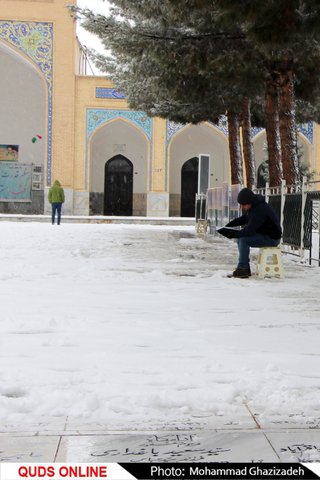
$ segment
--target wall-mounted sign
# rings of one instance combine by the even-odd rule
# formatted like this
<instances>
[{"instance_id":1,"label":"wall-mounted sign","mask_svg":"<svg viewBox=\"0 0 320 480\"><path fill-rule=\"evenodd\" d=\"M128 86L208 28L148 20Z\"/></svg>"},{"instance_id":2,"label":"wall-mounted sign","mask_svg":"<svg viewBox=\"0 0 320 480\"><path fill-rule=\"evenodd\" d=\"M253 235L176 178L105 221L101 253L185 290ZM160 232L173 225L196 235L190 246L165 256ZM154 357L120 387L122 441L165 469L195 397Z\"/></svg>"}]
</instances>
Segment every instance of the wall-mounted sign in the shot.
<instances>
[{"instance_id":1,"label":"wall-mounted sign","mask_svg":"<svg viewBox=\"0 0 320 480\"><path fill-rule=\"evenodd\" d=\"M31 202L32 167L32 164L23 164L16 162L8 161L10 162L0 161L0 201L8 201Z\"/></svg>"},{"instance_id":2,"label":"wall-mounted sign","mask_svg":"<svg viewBox=\"0 0 320 480\"><path fill-rule=\"evenodd\" d=\"M18 145L6 145L0 144L0 161L18 161L18 157L19 147Z\"/></svg>"},{"instance_id":3,"label":"wall-mounted sign","mask_svg":"<svg viewBox=\"0 0 320 480\"><path fill-rule=\"evenodd\" d=\"M32 173L32 190L42 190L42 182L43 178L42 171L42 167L40 166L33 166Z\"/></svg>"}]
</instances>

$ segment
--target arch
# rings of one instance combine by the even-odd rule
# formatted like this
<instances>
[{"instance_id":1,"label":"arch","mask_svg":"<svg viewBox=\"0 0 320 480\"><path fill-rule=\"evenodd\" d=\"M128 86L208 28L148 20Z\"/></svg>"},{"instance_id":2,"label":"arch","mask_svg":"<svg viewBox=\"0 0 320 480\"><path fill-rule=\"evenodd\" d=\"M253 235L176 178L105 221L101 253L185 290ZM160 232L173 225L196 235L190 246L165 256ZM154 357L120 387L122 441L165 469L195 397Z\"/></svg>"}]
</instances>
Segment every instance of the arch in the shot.
<instances>
[{"instance_id":1,"label":"arch","mask_svg":"<svg viewBox=\"0 0 320 480\"><path fill-rule=\"evenodd\" d=\"M201 123L196 125L190 124L185 125L181 127L181 128L171 135L168 141L168 149L169 149L172 142L172 141L180 135L183 134L186 130L191 128L195 126L206 126L213 130L212 131L220 136L226 141L228 141L226 135L217 127L211 123L209 122L203 122Z\"/></svg>"},{"instance_id":2,"label":"arch","mask_svg":"<svg viewBox=\"0 0 320 480\"><path fill-rule=\"evenodd\" d=\"M114 121L120 119L128 122L132 125L135 125L140 130L144 132L150 140L152 133L152 121L150 117L147 117L145 113L139 111L127 110L119 110L101 109L97 109L87 108L87 138L89 138L95 130L101 126L105 125L111 121Z\"/></svg>"},{"instance_id":3,"label":"arch","mask_svg":"<svg viewBox=\"0 0 320 480\"><path fill-rule=\"evenodd\" d=\"M258 181L258 177L262 169L261 165L267 160L268 156L267 151L266 132L267 131L263 130L254 137L253 142L257 175L257 183ZM302 132L298 131L297 134L298 143L298 147L300 151L302 165L307 166L310 172L314 167L313 162L312 149L312 145L309 140ZM263 182L261 175L260 174L260 183L262 186Z\"/></svg>"},{"instance_id":4,"label":"arch","mask_svg":"<svg viewBox=\"0 0 320 480\"><path fill-rule=\"evenodd\" d=\"M207 122L204 122L198 125L187 125L174 134L168 144L167 151L168 164L166 169L168 173L166 181L170 204L169 212L170 216L177 216L181 214L181 170L184 163L188 160L199 156L200 153L205 153L210 155L210 187L221 185L225 181L229 181L229 150L227 137L218 128Z\"/></svg>"},{"instance_id":5,"label":"arch","mask_svg":"<svg viewBox=\"0 0 320 480\"><path fill-rule=\"evenodd\" d=\"M52 89L53 75L53 23L49 22L26 21L4 20L0 20L0 27L1 41L5 42L11 47L22 53L36 65L40 70L45 78L50 90Z\"/></svg>"},{"instance_id":6,"label":"arch","mask_svg":"<svg viewBox=\"0 0 320 480\"><path fill-rule=\"evenodd\" d=\"M39 214L44 212L44 195L45 179L48 172L49 153L48 126L48 97L49 93L47 83L41 70L37 64L22 51L1 39L0 44L0 55L2 68L7 74L0 77L0 87L2 94L2 101L0 117L1 143L19 145L18 163L25 164L30 176L30 184L32 167L37 170L37 185L33 185L32 195L20 203L18 211L25 214L35 213ZM5 212L17 212L17 207L10 203L6 203ZM8 198L8 202L15 202L12 198ZM19 169L23 167L16 165ZM8 197L4 196L3 201Z\"/></svg>"},{"instance_id":7,"label":"arch","mask_svg":"<svg viewBox=\"0 0 320 480\"><path fill-rule=\"evenodd\" d=\"M7 53L15 56L21 60L24 63L36 71L44 78L43 74L41 70L35 61L28 56L21 50L14 45L10 44L6 40L0 39L0 50L6 51Z\"/></svg>"},{"instance_id":8,"label":"arch","mask_svg":"<svg viewBox=\"0 0 320 480\"><path fill-rule=\"evenodd\" d=\"M99 126L90 136L88 144L88 148L87 181L90 199L90 213L97 215L105 213L104 203L105 195L105 165L107 161L118 155L121 155L129 160L133 166L133 172L132 215L146 215L146 198L149 172L148 167L150 159L150 142L148 138L140 128L129 121L121 118L114 118L104 124Z\"/></svg>"},{"instance_id":9,"label":"arch","mask_svg":"<svg viewBox=\"0 0 320 480\"><path fill-rule=\"evenodd\" d=\"M260 137L266 134L266 130L264 129L259 129L258 133L252 137L252 142L254 142L260 138L258 137Z\"/></svg>"},{"instance_id":10,"label":"arch","mask_svg":"<svg viewBox=\"0 0 320 480\"><path fill-rule=\"evenodd\" d=\"M126 123L135 129L145 137L145 138L148 142L150 141L148 136L144 130L140 127L126 118L120 116L116 116L116 117L110 119L96 127L93 131L90 132L88 139L89 143L90 143L94 135L100 130L113 123L118 122L122 122Z\"/></svg>"},{"instance_id":11,"label":"arch","mask_svg":"<svg viewBox=\"0 0 320 480\"><path fill-rule=\"evenodd\" d=\"M85 172L85 189L90 188L90 181L91 159L91 149L92 143L95 137L103 130L107 127L117 123L118 122L122 122L127 125L131 127L139 133L143 137L147 144L147 153L148 151L146 162L148 166L151 161L151 143L149 138L145 131L139 126L132 122L126 118L120 116L116 116L110 119L99 125L94 128L91 132L87 133L86 161ZM150 175L151 165L148 169L148 176ZM146 181L149 182L149 179ZM88 124L88 118L87 121Z\"/></svg>"},{"instance_id":12,"label":"arch","mask_svg":"<svg viewBox=\"0 0 320 480\"><path fill-rule=\"evenodd\" d=\"M96 127L90 134L88 138L87 145L87 156L85 172L85 183L86 189L90 183L90 178L91 156L91 148L92 142L95 136L102 130L109 126L118 122L122 122L128 125L134 129L140 134L144 137L148 145L148 154L147 163L149 166L150 158L151 146L150 141L144 130L138 126L127 119L119 116L110 119Z\"/></svg>"},{"instance_id":13,"label":"arch","mask_svg":"<svg viewBox=\"0 0 320 480\"><path fill-rule=\"evenodd\" d=\"M187 128L192 127L192 124L177 124L173 122L169 121L167 121L167 144L169 145L175 135L177 135ZM225 138L227 139L228 135L227 128L221 127L223 126L218 126L211 122L207 121L199 124L197 125L206 125L210 127Z\"/></svg>"},{"instance_id":14,"label":"arch","mask_svg":"<svg viewBox=\"0 0 320 480\"><path fill-rule=\"evenodd\" d=\"M45 169L46 185L51 185L52 153L52 95L53 73L53 22L2 20L0 22L0 44L13 52L22 60L38 72L45 86L46 98L46 116L45 133L43 136L43 142L46 142L46 150L43 156L45 160Z\"/></svg>"},{"instance_id":15,"label":"arch","mask_svg":"<svg viewBox=\"0 0 320 480\"><path fill-rule=\"evenodd\" d=\"M299 147L299 141L300 139L300 143L302 150L303 148L303 153L301 152L303 156L302 163L306 166L307 166L310 172L314 170L314 160L312 152L312 145L309 139L300 131L299 130L297 134L298 142L298 149Z\"/></svg>"},{"instance_id":16,"label":"arch","mask_svg":"<svg viewBox=\"0 0 320 480\"><path fill-rule=\"evenodd\" d=\"M104 211L104 215L132 216L133 198L133 164L129 159L119 153L107 161L105 165Z\"/></svg>"}]
</instances>

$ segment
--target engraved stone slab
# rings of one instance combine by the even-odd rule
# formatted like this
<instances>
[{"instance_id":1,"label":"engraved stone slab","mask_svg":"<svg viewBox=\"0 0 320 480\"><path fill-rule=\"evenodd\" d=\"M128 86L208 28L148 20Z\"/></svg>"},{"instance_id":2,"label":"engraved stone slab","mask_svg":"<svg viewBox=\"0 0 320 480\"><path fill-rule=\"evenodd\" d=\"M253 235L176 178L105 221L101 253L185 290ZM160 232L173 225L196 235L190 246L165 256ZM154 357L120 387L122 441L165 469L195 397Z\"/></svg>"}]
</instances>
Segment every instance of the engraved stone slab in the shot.
<instances>
[{"instance_id":1,"label":"engraved stone slab","mask_svg":"<svg viewBox=\"0 0 320 480\"><path fill-rule=\"evenodd\" d=\"M267 437L279 456L282 462L320 462L320 431L316 430L306 430L300 431L274 432L265 433Z\"/></svg>"},{"instance_id":2,"label":"engraved stone slab","mask_svg":"<svg viewBox=\"0 0 320 480\"><path fill-rule=\"evenodd\" d=\"M24 437L16 436L0 435L0 462L18 462L32 463L43 462L54 462L59 442L60 436L43 437L35 436L30 437L22 436Z\"/></svg>"},{"instance_id":3,"label":"engraved stone slab","mask_svg":"<svg viewBox=\"0 0 320 480\"><path fill-rule=\"evenodd\" d=\"M66 433L71 434L86 434L105 433L147 431L155 431L159 432L164 431L178 431L221 430L229 430L258 429L257 425L247 409L243 406L238 406L232 413L204 414L194 415L173 421L161 421L158 419L148 419L145 421L135 421L123 423L114 421L107 423L87 423L74 419L68 419L66 427Z\"/></svg>"},{"instance_id":4,"label":"engraved stone slab","mask_svg":"<svg viewBox=\"0 0 320 480\"><path fill-rule=\"evenodd\" d=\"M4 434L11 435L12 433L17 434L18 432L19 436L42 435L60 435L64 433L66 422L66 417L57 417L47 418L47 417L37 422L21 422L14 424L8 424L0 425L0 434Z\"/></svg>"},{"instance_id":5,"label":"engraved stone slab","mask_svg":"<svg viewBox=\"0 0 320 480\"><path fill-rule=\"evenodd\" d=\"M57 458L57 462L83 462L87 463L94 462L176 462L245 462L278 462L278 458L263 434L258 432L245 433L189 432L162 432L151 434L125 434L94 436L69 436L62 439Z\"/></svg>"},{"instance_id":6,"label":"engraved stone slab","mask_svg":"<svg viewBox=\"0 0 320 480\"><path fill-rule=\"evenodd\" d=\"M314 412L310 412L310 414L300 413L290 413L285 416L282 414L276 415L258 414L254 414L257 421L263 429L267 428L268 429L276 430L287 429L320 429L320 415Z\"/></svg>"}]
</instances>

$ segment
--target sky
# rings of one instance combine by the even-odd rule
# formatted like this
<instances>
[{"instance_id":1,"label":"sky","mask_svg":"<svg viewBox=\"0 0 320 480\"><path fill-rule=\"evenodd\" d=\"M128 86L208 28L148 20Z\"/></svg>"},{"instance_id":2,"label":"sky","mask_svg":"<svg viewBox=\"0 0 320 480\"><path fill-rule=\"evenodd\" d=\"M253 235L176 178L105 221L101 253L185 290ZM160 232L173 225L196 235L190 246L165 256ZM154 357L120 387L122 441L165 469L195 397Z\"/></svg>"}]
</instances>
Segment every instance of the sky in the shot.
<instances>
[{"instance_id":1,"label":"sky","mask_svg":"<svg viewBox=\"0 0 320 480\"><path fill-rule=\"evenodd\" d=\"M79 25L77 29L77 34L82 45L83 45L89 48L93 48L100 52L104 51L99 39L95 36L86 31L82 28ZM82 8L88 8L93 11L97 13L106 14L108 11L109 6L109 2L100 0L77 0L77 4Z\"/></svg>"},{"instance_id":2,"label":"sky","mask_svg":"<svg viewBox=\"0 0 320 480\"><path fill-rule=\"evenodd\" d=\"M284 256L285 278L260 280L254 277L244 280L226 278L238 262L236 243L220 237L196 237L195 227L65 223L58 226L49 223L1 221L0 278L1 282L0 363L0 423L3 432L28 423L40 423L49 417L68 417L77 421L107 425L110 430L156 430L156 425L193 426L206 419L212 426L221 424L221 416L232 416L242 428L241 412L247 406L258 414L262 424L275 428L280 423L293 427L319 425L320 358L319 353L319 292L320 268L301 264L296 257ZM251 267L254 272L257 249L254 249ZM315 451L316 458L319 462L319 451Z\"/></svg>"}]
</instances>

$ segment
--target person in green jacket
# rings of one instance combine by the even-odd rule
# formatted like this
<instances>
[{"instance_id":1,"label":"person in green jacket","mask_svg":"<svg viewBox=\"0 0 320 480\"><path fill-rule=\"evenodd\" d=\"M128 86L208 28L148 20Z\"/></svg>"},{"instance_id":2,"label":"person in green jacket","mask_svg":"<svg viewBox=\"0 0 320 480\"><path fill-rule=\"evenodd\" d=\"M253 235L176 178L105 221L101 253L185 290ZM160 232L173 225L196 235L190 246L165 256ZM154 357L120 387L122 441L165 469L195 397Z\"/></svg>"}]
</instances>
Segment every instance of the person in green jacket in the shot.
<instances>
[{"instance_id":1,"label":"person in green jacket","mask_svg":"<svg viewBox=\"0 0 320 480\"><path fill-rule=\"evenodd\" d=\"M59 181L55 180L53 184L49 190L48 197L48 199L52 207L52 224L56 223L55 222L55 214L57 211L57 224L60 225L61 219L61 214L62 204L64 203L65 199L64 191Z\"/></svg>"}]
</instances>

